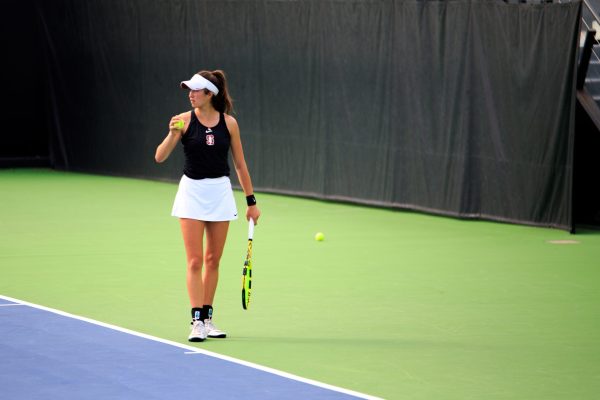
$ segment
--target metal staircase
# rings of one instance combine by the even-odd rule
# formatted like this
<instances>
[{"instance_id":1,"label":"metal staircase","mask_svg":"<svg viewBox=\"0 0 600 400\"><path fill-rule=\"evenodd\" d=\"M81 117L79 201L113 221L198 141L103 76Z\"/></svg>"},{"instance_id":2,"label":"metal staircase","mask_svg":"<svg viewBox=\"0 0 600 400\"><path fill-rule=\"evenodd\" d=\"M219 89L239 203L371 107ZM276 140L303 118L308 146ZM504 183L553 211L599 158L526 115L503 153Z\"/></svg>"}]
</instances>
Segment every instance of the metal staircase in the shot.
<instances>
[{"instance_id":1,"label":"metal staircase","mask_svg":"<svg viewBox=\"0 0 600 400\"><path fill-rule=\"evenodd\" d=\"M576 226L600 227L600 195L596 189L600 165L597 160L600 146L600 0L583 0L582 4L580 30L580 44L576 88L577 104L576 109L573 166L573 187L572 198L573 234Z\"/></svg>"},{"instance_id":2,"label":"metal staircase","mask_svg":"<svg viewBox=\"0 0 600 400\"><path fill-rule=\"evenodd\" d=\"M580 24L580 38L579 42L580 48L578 64L576 90L577 88L577 100L584 109L598 130L600 131L600 25L600 16L597 10L600 10L600 0L583 0L581 23Z\"/></svg>"},{"instance_id":3,"label":"metal staircase","mask_svg":"<svg viewBox=\"0 0 600 400\"><path fill-rule=\"evenodd\" d=\"M600 10L600 0L584 0L583 2L581 23L580 28L580 47L578 90L584 89L600 107L600 17L598 13ZM583 76L586 79L582 80Z\"/></svg>"}]
</instances>

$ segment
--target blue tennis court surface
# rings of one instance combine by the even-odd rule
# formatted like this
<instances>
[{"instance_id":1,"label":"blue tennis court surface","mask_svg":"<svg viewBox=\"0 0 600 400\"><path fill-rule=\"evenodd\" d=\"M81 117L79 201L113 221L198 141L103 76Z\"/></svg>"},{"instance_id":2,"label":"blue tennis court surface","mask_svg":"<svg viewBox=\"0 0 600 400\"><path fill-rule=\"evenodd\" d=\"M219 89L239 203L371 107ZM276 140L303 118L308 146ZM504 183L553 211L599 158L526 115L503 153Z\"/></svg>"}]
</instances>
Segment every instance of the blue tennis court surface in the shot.
<instances>
[{"instance_id":1,"label":"blue tennis court surface","mask_svg":"<svg viewBox=\"0 0 600 400\"><path fill-rule=\"evenodd\" d=\"M167 341L6 297L0 297L0 399L185 399L199 396L206 399L341 399L374 398L363 394L304 379L249 363L203 351L199 348Z\"/></svg>"}]
</instances>

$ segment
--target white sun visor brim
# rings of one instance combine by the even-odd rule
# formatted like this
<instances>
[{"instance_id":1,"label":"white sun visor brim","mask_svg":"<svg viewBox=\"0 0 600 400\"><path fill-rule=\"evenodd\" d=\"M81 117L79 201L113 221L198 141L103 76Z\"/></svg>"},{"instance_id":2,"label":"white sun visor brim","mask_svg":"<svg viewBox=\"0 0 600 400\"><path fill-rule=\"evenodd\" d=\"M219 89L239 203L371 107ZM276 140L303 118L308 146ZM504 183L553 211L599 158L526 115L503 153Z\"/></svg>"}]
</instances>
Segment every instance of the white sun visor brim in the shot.
<instances>
[{"instance_id":1,"label":"white sun visor brim","mask_svg":"<svg viewBox=\"0 0 600 400\"><path fill-rule=\"evenodd\" d=\"M218 88L210 81L199 74L195 74L190 80L184 81L181 82L180 86L185 89L196 90L207 89L215 94L215 95L219 93Z\"/></svg>"}]
</instances>

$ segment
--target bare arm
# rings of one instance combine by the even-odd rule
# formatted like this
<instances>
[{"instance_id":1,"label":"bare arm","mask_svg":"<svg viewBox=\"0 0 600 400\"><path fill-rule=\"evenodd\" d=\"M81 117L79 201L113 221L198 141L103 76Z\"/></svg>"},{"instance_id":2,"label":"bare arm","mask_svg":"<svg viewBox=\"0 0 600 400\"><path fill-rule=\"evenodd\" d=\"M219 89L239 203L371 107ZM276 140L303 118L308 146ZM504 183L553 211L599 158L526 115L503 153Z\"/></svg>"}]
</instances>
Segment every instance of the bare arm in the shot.
<instances>
[{"instance_id":1,"label":"bare arm","mask_svg":"<svg viewBox=\"0 0 600 400\"><path fill-rule=\"evenodd\" d=\"M189 125L190 117L189 113L185 113L177 115L171 118L169 125L169 132L161 144L157 148L155 154L155 159L157 163L161 163L165 161L170 155L174 149ZM184 129L178 129L175 127L175 123L180 120L184 120Z\"/></svg>"},{"instance_id":2,"label":"bare arm","mask_svg":"<svg viewBox=\"0 0 600 400\"><path fill-rule=\"evenodd\" d=\"M234 164L239 181L246 196L254 194L253 186L244 156L240 135L240 131L237 122L233 117L226 115L226 122L231 138L231 148ZM252 218L256 224L261 213L257 206L253 205L248 207L246 214L247 219Z\"/></svg>"}]
</instances>

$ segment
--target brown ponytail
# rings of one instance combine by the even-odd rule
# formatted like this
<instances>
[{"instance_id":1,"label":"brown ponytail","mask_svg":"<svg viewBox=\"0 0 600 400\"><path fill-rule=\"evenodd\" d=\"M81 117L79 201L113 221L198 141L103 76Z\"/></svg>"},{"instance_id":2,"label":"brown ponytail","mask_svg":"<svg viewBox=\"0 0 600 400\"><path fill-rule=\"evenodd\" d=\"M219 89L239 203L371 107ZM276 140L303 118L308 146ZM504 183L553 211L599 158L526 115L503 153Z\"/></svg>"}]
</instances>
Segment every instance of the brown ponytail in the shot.
<instances>
[{"instance_id":1,"label":"brown ponytail","mask_svg":"<svg viewBox=\"0 0 600 400\"><path fill-rule=\"evenodd\" d=\"M217 95L213 95L211 102L214 108L221 113L233 114L233 102L229 94L226 77L224 71L220 70L215 70L213 71L200 71L198 74L209 80L218 88L219 92Z\"/></svg>"}]
</instances>

